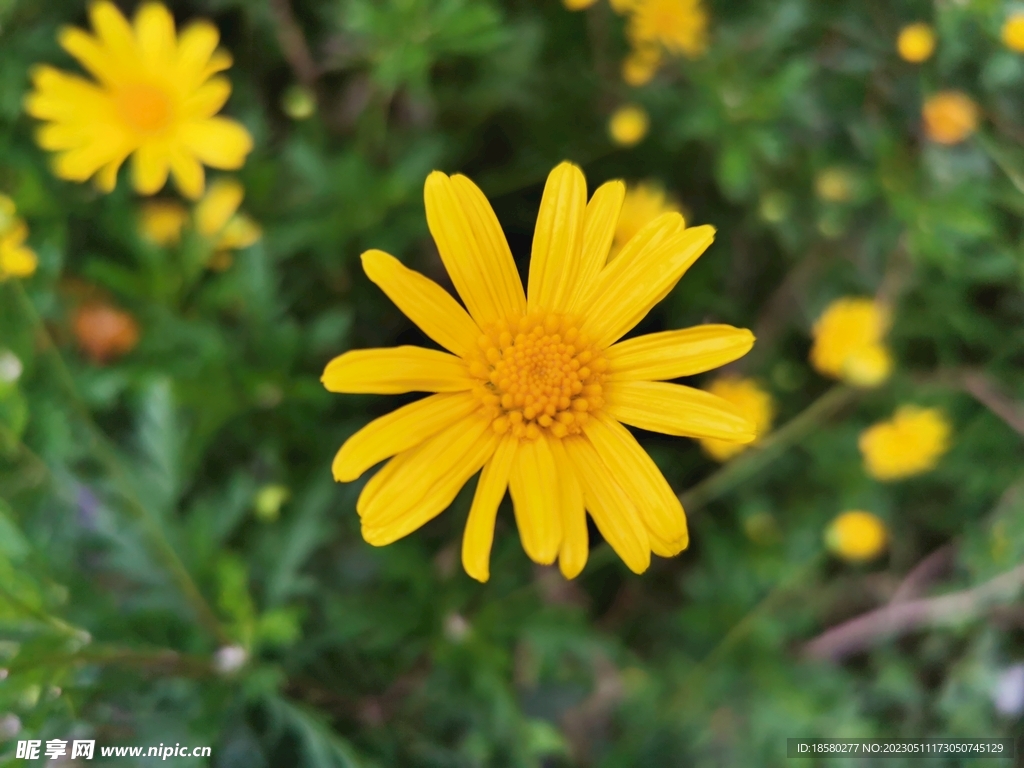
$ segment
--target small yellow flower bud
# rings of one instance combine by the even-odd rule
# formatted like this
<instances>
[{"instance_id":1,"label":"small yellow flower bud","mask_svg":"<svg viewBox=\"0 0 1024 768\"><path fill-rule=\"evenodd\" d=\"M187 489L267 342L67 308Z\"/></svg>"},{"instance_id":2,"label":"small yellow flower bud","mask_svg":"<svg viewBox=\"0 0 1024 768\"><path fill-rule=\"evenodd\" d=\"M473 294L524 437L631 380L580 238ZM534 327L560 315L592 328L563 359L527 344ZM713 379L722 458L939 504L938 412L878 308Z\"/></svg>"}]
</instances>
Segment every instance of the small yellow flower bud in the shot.
<instances>
[{"instance_id":1,"label":"small yellow flower bud","mask_svg":"<svg viewBox=\"0 0 1024 768\"><path fill-rule=\"evenodd\" d=\"M854 510L842 513L832 521L825 534L826 546L837 556L850 562L864 562L875 558L885 549L888 537L885 525L875 514L861 510Z\"/></svg>"}]
</instances>

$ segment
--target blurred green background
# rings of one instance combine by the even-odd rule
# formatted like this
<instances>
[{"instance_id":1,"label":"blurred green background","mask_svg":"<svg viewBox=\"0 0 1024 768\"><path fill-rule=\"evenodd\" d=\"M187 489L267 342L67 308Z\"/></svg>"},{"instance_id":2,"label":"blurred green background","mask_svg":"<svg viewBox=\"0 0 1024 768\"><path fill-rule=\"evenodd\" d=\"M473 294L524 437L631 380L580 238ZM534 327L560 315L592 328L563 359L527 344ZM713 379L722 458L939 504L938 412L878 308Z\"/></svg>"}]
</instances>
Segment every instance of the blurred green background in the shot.
<instances>
[{"instance_id":1,"label":"blurred green background","mask_svg":"<svg viewBox=\"0 0 1024 768\"><path fill-rule=\"evenodd\" d=\"M167 764L259 767L784 766L787 736L1018 736L1024 705L1024 319L1024 58L1000 39L1004 22L1023 6L999 0L717 0L707 3L708 47L696 58L666 56L650 83L630 87L619 71L630 48L625 19L602 0L577 13L554 0L200 0L169 3L179 24L200 16L214 20L235 60L228 114L244 122L257 146L238 176L262 238L216 270L205 268L211 245L189 230L178 245L157 246L138 231L144 204L123 177L113 195L55 179L22 106L34 63L77 69L55 40L62 24L86 25L79 0L0 1L0 191L14 198L40 262L34 277L0 284L0 765L14 765L17 739L92 738L100 745L210 744L212 759L170 759ZM395 398L328 395L318 381L326 361L348 349L426 341L359 270L360 251L378 247L450 287L425 224L421 186L431 169L469 174L491 199L523 271L545 175L564 158L582 165L592 189L610 178L660 183L694 222L717 226L717 241L638 330L645 332L719 321L753 329L760 341L732 370L755 378L776 399L776 430L757 448L720 466L690 440L638 435L688 507L692 546L637 577L594 535L588 568L573 583L525 558L507 502L500 512L489 583L478 584L462 573L458 552L473 485L426 528L383 550L362 542L354 503L363 482L335 485L329 463L346 436L399 403ZM879 295L893 306L893 377L868 391L829 382L807 364L813 322L834 298ZM857 435L905 403L941 407L952 425L952 448L930 473L884 485L864 472ZM876 513L890 531L887 551L860 565L828 554L823 536L836 514L855 507ZM955 145L927 140L920 110L930 94L952 87L978 103L978 130ZM640 104L651 116L648 136L628 149L609 139L608 118L622 103ZM902 60L895 44L901 27L919 20L934 26L938 47L923 64ZM878 608L890 612L847 645L806 645L827 630ZM906 765L968 765L951 757Z\"/></svg>"}]
</instances>

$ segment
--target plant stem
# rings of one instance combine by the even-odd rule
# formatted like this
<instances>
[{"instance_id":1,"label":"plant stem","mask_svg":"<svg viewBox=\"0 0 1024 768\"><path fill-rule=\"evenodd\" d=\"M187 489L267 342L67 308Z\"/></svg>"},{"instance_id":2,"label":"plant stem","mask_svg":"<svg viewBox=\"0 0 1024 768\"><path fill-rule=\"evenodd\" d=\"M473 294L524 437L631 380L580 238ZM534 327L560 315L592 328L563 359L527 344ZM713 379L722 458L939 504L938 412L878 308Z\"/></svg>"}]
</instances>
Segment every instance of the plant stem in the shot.
<instances>
[{"instance_id":1,"label":"plant stem","mask_svg":"<svg viewBox=\"0 0 1024 768\"><path fill-rule=\"evenodd\" d=\"M52 360L61 384L86 427L95 449L95 455L106 467L120 489L126 511L142 525L154 554L168 573L191 606L200 622L216 639L219 644L225 645L231 642L213 611L199 590L192 577L167 537L158 519L142 504L122 466L114 448L95 422L86 405L79 395L72 376L46 327L20 282L15 282L15 290L33 326L37 329Z\"/></svg>"},{"instance_id":2,"label":"plant stem","mask_svg":"<svg viewBox=\"0 0 1024 768\"><path fill-rule=\"evenodd\" d=\"M799 414L782 427L769 434L757 445L722 467L689 490L679 495L686 513L692 513L725 494L769 465L785 451L803 439L825 420L857 398L861 391L845 385L836 385L821 396Z\"/></svg>"}]
</instances>

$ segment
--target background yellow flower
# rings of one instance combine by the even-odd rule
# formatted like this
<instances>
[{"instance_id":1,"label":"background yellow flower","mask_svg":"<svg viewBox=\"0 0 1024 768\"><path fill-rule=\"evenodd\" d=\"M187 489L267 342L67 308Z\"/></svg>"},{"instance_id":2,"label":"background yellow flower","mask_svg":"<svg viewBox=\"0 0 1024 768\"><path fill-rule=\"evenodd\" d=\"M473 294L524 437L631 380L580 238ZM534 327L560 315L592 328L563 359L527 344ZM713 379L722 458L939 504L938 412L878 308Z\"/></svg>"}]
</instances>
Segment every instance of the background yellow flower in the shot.
<instances>
[{"instance_id":1,"label":"background yellow flower","mask_svg":"<svg viewBox=\"0 0 1024 768\"><path fill-rule=\"evenodd\" d=\"M941 91L927 99L922 109L923 124L926 136L933 141L942 144L956 144L963 141L976 131L979 120L979 110L973 99L965 93L957 91Z\"/></svg>"},{"instance_id":2,"label":"background yellow flower","mask_svg":"<svg viewBox=\"0 0 1024 768\"><path fill-rule=\"evenodd\" d=\"M930 58L935 49L936 39L934 31L930 25L922 22L906 25L901 31L897 39L897 49L900 56L905 60L912 63L920 63Z\"/></svg>"},{"instance_id":3,"label":"background yellow flower","mask_svg":"<svg viewBox=\"0 0 1024 768\"><path fill-rule=\"evenodd\" d=\"M834 519L825 533L826 546L837 556L850 562L864 562L875 558L883 552L887 543L888 535L884 522L873 513L861 510L853 510L842 513Z\"/></svg>"},{"instance_id":4,"label":"background yellow flower","mask_svg":"<svg viewBox=\"0 0 1024 768\"><path fill-rule=\"evenodd\" d=\"M36 133L39 146L57 153L53 171L61 178L82 182L94 177L101 191L113 191L120 166L131 155L133 186L144 195L156 194L164 185L170 172L183 195L197 199L204 190L204 165L224 169L240 169L253 145L248 131L235 121L216 116L231 94L230 80L218 74L231 66L231 56L217 49L220 33L209 22L193 22L178 38L170 11L160 3L146 2L139 7L132 26L110 0L100 0L89 6L94 35L77 28L64 28L59 43L95 78L94 82L47 65L38 66L32 73L34 89L25 102L27 113L47 123Z\"/></svg>"},{"instance_id":5,"label":"background yellow flower","mask_svg":"<svg viewBox=\"0 0 1024 768\"><path fill-rule=\"evenodd\" d=\"M644 227L665 213L682 213L679 205L667 195L660 183L652 181L646 181L628 185L616 226L611 252L612 257Z\"/></svg>"},{"instance_id":6,"label":"background yellow flower","mask_svg":"<svg viewBox=\"0 0 1024 768\"><path fill-rule=\"evenodd\" d=\"M752 379L730 376L724 376L715 380L707 387L707 391L733 404L742 415L755 424L757 436L753 442L746 444L712 439L702 439L700 443L703 449L715 460L723 462L742 452L751 445L755 445L770 430L774 415L775 407L771 395Z\"/></svg>"},{"instance_id":7,"label":"background yellow flower","mask_svg":"<svg viewBox=\"0 0 1024 768\"><path fill-rule=\"evenodd\" d=\"M609 122L609 133L614 143L624 147L631 147L643 140L649 130L649 118L647 112L642 108L636 105L625 105L616 110L612 115Z\"/></svg>"},{"instance_id":8,"label":"background yellow flower","mask_svg":"<svg viewBox=\"0 0 1024 768\"><path fill-rule=\"evenodd\" d=\"M845 297L831 303L814 324L812 331L814 340L810 354L810 360L815 369L827 376L844 380L859 386L875 386L888 378L892 367L892 360L884 341L890 322L890 313L886 307L869 298Z\"/></svg>"},{"instance_id":9,"label":"background yellow flower","mask_svg":"<svg viewBox=\"0 0 1024 768\"><path fill-rule=\"evenodd\" d=\"M950 446L951 426L941 410L934 408L922 408L911 404L899 407L891 420L875 424L862 433L858 442L868 474L879 480L886 481L897 480L926 472L934 468Z\"/></svg>"}]
</instances>

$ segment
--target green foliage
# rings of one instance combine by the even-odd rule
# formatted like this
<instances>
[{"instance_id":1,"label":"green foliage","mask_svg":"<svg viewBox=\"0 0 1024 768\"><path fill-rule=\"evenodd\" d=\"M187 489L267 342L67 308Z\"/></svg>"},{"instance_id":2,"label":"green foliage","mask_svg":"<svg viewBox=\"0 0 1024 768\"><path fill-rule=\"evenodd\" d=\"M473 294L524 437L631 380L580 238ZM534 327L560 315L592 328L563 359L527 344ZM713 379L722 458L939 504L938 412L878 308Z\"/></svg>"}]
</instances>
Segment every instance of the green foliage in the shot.
<instances>
[{"instance_id":1,"label":"green foliage","mask_svg":"<svg viewBox=\"0 0 1024 768\"><path fill-rule=\"evenodd\" d=\"M785 766L786 737L1019 736L1022 714L997 710L993 691L1022 654L1019 573L1024 557L1024 330L1024 57L1002 46L999 28L1016 6L996 0L931 4L746 0L709 3L712 43L703 58L667 60L651 84L629 89L617 75L628 48L623 21L601 0L581 14L554 0L186 0L170 3L178 20L213 18L234 58L228 113L246 123L257 147L238 176L248 192L243 206L265 233L224 271L206 269L213 247L187 227L180 244L161 247L139 235L141 205L124 170L113 194L56 179L22 106L33 65L75 66L55 41L60 26L86 23L83 2L0 1L0 191L15 199L41 263L34 278L0 284L0 765L14 765L17 738L95 738L98 745L212 745L210 765L366 768ZM421 185L433 168L470 175L491 199L523 274L544 177L563 158L581 164L592 189L607 179L658 180L685 207L687 222L714 224L719 239L638 329L646 332L718 321L753 328L759 345L732 370L758 378L778 403L774 441L720 469L688 439L639 436L689 509L691 548L634 577L595 532L587 570L573 583L525 558L508 503L500 511L488 584L469 580L458 561L473 481L444 514L410 537L380 550L363 543L354 504L364 482L334 484L329 462L346 437L399 402L394 398L328 395L318 381L326 362L348 349L428 342L361 272L359 253L377 247L450 288L425 224ZM874 391L834 390L807 362L811 324L835 297L878 293L893 303L894 377ZM955 430L951 450L931 473L886 485L867 476L856 444L861 431L907 402L943 408ZM966 609L860 646L837 662L810 658L804 645L827 629L891 601L917 564L943 546L952 555L917 587L916 598L962 590ZM141 340L129 354L98 363L75 341L75 309L99 298L136 318ZM868 564L848 565L823 552L823 531L837 512L870 509L888 524L889 551ZM920 121L923 100L943 87L970 92L985 116L977 134L953 147L927 141ZM605 130L612 109L630 100L650 112L651 135L630 151L612 146ZM893 42L904 23L928 20L939 36L935 57L919 66L898 59ZM295 112L295 94L316 99L311 116ZM843 194L821 194L829 177Z\"/></svg>"}]
</instances>

